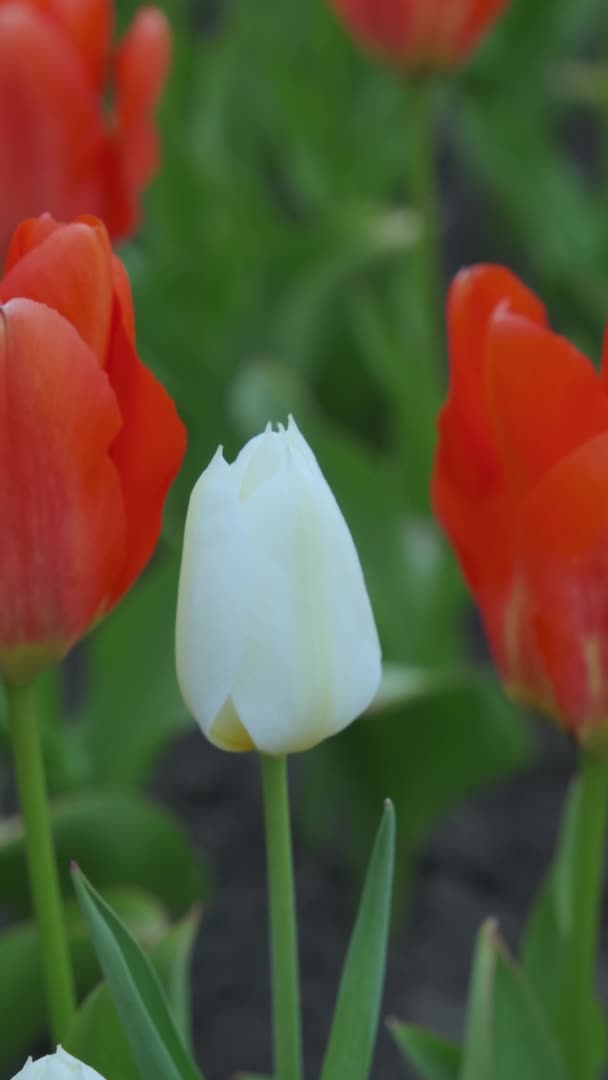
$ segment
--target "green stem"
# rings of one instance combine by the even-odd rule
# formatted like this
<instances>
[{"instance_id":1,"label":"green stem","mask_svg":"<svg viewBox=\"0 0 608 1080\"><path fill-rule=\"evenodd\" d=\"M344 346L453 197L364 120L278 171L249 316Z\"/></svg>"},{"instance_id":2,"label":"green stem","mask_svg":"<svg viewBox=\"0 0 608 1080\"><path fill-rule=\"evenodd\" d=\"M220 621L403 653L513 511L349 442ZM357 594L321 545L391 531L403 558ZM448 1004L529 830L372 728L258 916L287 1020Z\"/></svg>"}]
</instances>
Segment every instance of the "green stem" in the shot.
<instances>
[{"instance_id":1,"label":"green stem","mask_svg":"<svg viewBox=\"0 0 608 1080\"><path fill-rule=\"evenodd\" d=\"M274 1074L277 1080L302 1080L301 1026L299 992L299 973L293 866L286 757L261 756L267 852L272 969L274 1053Z\"/></svg>"},{"instance_id":2,"label":"green stem","mask_svg":"<svg viewBox=\"0 0 608 1080\"><path fill-rule=\"evenodd\" d=\"M40 937L42 960L53 1040L58 1043L65 1039L75 1007L72 971L66 937L58 874L49 817L43 762L35 706L35 691L31 684L24 687L6 687L9 718L14 756L17 786L25 832L25 840L33 907Z\"/></svg>"},{"instance_id":3,"label":"green stem","mask_svg":"<svg viewBox=\"0 0 608 1080\"><path fill-rule=\"evenodd\" d=\"M438 402L441 384L441 368L444 351L443 325L444 321L441 264L440 204L437 187L435 127L435 85L432 79L421 78L410 82L408 89L411 152L409 177L412 202L420 217L421 231L415 255L421 322L424 339L424 359L427 364L426 385L434 405Z\"/></svg>"},{"instance_id":4,"label":"green stem","mask_svg":"<svg viewBox=\"0 0 608 1080\"><path fill-rule=\"evenodd\" d=\"M565 1050L572 1080L588 1080L593 1074L593 1065L589 1058L592 1042L589 1036L589 998L595 989L607 824L608 820L608 766L592 753L583 753L577 789L578 806L576 835L573 839L573 857L575 861L572 876L571 936L567 944L568 1030L570 1044Z\"/></svg>"},{"instance_id":5,"label":"green stem","mask_svg":"<svg viewBox=\"0 0 608 1080\"><path fill-rule=\"evenodd\" d=\"M428 491L436 439L436 419L441 400L444 377L444 311L441 254L440 204L437 187L435 104L436 85L431 77L407 80L408 187L410 203L418 214L420 225L419 239L410 254L410 265L413 276L411 296L412 344L406 364L400 351L397 395L402 403L400 408L395 401L395 421L402 429L404 437L400 451L403 473L407 480L414 508L424 512L428 511ZM412 399L417 406L412 410Z\"/></svg>"}]
</instances>

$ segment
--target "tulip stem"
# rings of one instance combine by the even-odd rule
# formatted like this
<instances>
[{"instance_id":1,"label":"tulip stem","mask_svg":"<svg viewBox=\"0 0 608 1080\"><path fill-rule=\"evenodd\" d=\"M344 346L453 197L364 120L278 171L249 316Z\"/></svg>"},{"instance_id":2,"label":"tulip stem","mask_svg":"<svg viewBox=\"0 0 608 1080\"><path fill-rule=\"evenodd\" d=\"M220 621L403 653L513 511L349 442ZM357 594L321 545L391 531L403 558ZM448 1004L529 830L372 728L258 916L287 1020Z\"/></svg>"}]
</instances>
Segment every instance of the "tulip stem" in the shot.
<instances>
[{"instance_id":1,"label":"tulip stem","mask_svg":"<svg viewBox=\"0 0 608 1080\"><path fill-rule=\"evenodd\" d=\"M65 1039L75 1008L75 997L72 971L66 936L58 873L49 816L44 769L35 705L35 691L32 683L23 687L6 687L9 721L14 757L17 787L25 834L25 842L33 907L39 933L43 969L53 1041L58 1044Z\"/></svg>"},{"instance_id":2,"label":"tulip stem","mask_svg":"<svg viewBox=\"0 0 608 1080\"><path fill-rule=\"evenodd\" d=\"M302 1080L301 1024L299 990L299 971L293 864L286 756L273 757L262 754L261 759L266 835L270 920L273 1002L274 1072L276 1080Z\"/></svg>"},{"instance_id":3,"label":"tulip stem","mask_svg":"<svg viewBox=\"0 0 608 1080\"><path fill-rule=\"evenodd\" d=\"M589 995L595 988L600 920L603 886L603 874L608 816L608 766L591 752L583 752L578 780L578 813L576 817L576 835L572 837L572 856L576 861L572 874L573 890L571 916L571 934L566 953L568 998L565 1030L568 1034L567 1061L573 1080L589 1080L593 1075L593 1058L589 1059L589 1053L593 1054L593 1041L590 1037Z\"/></svg>"},{"instance_id":4,"label":"tulip stem","mask_svg":"<svg viewBox=\"0 0 608 1080\"><path fill-rule=\"evenodd\" d=\"M444 348L443 323L443 296L441 266L440 202L437 187L435 125L435 84L432 78L419 77L408 82L409 152L409 178L410 198L420 220L420 236L413 254L421 340L420 361L416 369L416 396L427 420L428 441L423 449L425 458L425 491L430 472L434 441L434 421L440 402Z\"/></svg>"}]
</instances>

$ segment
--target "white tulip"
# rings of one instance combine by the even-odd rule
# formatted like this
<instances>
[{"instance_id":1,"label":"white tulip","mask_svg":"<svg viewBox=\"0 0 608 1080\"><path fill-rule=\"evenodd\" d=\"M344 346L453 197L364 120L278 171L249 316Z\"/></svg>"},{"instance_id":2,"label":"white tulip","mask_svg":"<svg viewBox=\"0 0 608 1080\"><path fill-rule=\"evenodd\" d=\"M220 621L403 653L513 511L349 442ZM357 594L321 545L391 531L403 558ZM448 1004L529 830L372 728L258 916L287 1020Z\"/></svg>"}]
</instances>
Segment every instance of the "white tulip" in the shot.
<instances>
[{"instance_id":1,"label":"white tulip","mask_svg":"<svg viewBox=\"0 0 608 1080\"><path fill-rule=\"evenodd\" d=\"M100 1074L74 1057L58 1046L56 1053L46 1056L35 1061L30 1058L20 1072L12 1080L103 1080Z\"/></svg>"},{"instance_id":2,"label":"white tulip","mask_svg":"<svg viewBox=\"0 0 608 1080\"><path fill-rule=\"evenodd\" d=\"M194 487L188 508L178 598L176 644L178 678L183 698L207 737L220 748L236 751L256 749L275 755L308 749L347 726L366 708L379 688L382 654L359 559L347 524L308 444L291 417L287 429L267 430L244 446L232 466L225 461L221 447Z\"/></svg>"}]
</instances>

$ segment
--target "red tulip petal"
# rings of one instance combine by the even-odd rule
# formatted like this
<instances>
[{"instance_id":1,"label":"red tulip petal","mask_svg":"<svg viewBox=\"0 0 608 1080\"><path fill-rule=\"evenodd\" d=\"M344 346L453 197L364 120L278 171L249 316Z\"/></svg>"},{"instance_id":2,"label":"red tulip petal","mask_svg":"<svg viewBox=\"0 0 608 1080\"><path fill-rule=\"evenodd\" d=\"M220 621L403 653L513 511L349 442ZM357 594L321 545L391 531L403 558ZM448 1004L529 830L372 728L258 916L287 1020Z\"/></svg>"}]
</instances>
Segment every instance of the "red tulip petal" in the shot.
<instances>
[{"instance_id":1,"label":"red tulip petal","mask_svg":"<svg viewBox=\"0 0 608 1080\"><path fill-rule=\"evenodd\" d=\"M45 12L58 23L64 33L68 35L76 52L80 58L89 80L98 90L102 89L111 38L113 17L111 0L36 0L37 9Z\"/></svg>"},{"instance_id":2,"label":"red tulip petal","mask_svg":"<svg viewBox=\"0 0 608 1080\"><path fill-rule=\"evenodd\" d=\"M99 172L100 182L100 209L99 214L106 226L110 235L116 240L122 240L134 232L140 219L137 197L142 185L136 188L130 181L122 136L117 130L107 134Z\"/></svg>"},{"instance_id":3,"label":"red tulip petal","mask_svg":"<svg viewBox=\"0 0 608 1080\"><path fill-rule=\"evenodd\" d=\"M155 8L143 8L137 13L129 30L116 52L115 63L117 122L126 176L129 186L137 192L156 170L159 156L158 139L152 120L152 113L168 74L171 51L171 36L168 23L162 12Z\"/></svg>"},{"instance_id":4,"label":"red tulip petal","mask_svg":"<svg viewBox=\"0 0 608 1080\"><path fill-rule=\"evenodd\" d=\"M600 721L605 722L608 708L608 434L603 434L583 445L546 474L522 506L520 550L522 567L535 611L535 630L538 647L544 659L548 678L554 690L558 710L568 727L579 730Z\"/></svg>"},{"instance_id":5,"label":"red tulip petal","mask_svg":"<svg viewBox=\"0 0 608 1080\"><path fill-rule=\"evenodd\" d=\"M408 44L414 3L410 0L333 0L333 7L341 14L352 31L371 46L397 58L401 57Z\"/></svg>"},{"instance_id":6,"label":"red tulip petal","mask_svg":"<svg viewBox=\"0 0 608 1080\"><path fill-rule=\"evenodd\" d=\"M32 249L61 227L49 213L45 213L36 218L28 219L20 223L13 234L8 249L4 269L5 276L19 260Z\"/></svg>"},{"instance_id":7,"label":"red tulip petal","mask_svg":"<svg viewBox=\"0 0 608 1080\"><path fill-rule=\"evenodd\" d=\"M450 359L450 399L456 399L461 409L480 438L488 440L488 414L486 392L485 361L486 339L492 315L499 306L540 326L546 326L546 312L538 299L509 271L499 266L481 265L459 272L449 291L447 315Z\"/></svg>"},{"instance_id":8,"label":"red tulip petal","mask_svg":"<svg viewBox=\"0 0 608 1080\"><path fill-rule=\"evenodd\" d=\"M120 476L127 521L127 545L125 566L112 594L112 603L116 602L129 587L148 561L158 540L161 528L164 503L169 489L181 465L186 445L185 429L178 417L172 400L151 372L141 363L125 330L122 318L117 310L113 331L113 337L107 371L125 423L110 452Z\"/></svg>"},{"instance_id":9,"label":"red tulip petal","mask_svg":"<svg viewBox=\"0 0 608 1080\"><path fill-rule=\"evenodd\" d=\"M499 310L493 317L486 344L488 389L496 442L507 474L516 496L521 496L561 458L569 454L584 442L608 430L608 397L591 363L566 340L517 316Z\"/></svg>"},{"instance_id":10,"label":"red tulip petal","mask_svg":"<svg viewBox=\"0 0 608 1080\"><path fill-rule=\"evenodd\" d=\"M509 588L512 571L511 530L509 524L511 497L506 488L502 465L498 457L488 411L485 365L486 338L493 313L501 305L541 324L545 321L544 310L536 298L508 271L496 266L480 266L459 273L451 288L448 300L448 323L451 373L448 400L441 413L439 424L440 436L433 480L433 502L439 518L457 548L466 577L474 591L502 581L501 589ZM498 529L494 524L495 513L502 523Z\"/></svg>"},{"instance_id":11,"label":"red tulip petal","mask_svg":"<svg viewBox=\"0 0 608 1080\"><path fill-rule=\"evenodd\" d=\"M91 218L51 230L47 216L38 222L27 222L16 234L9 257L11 268L0 284L0 303L15 297L25 297L47 305L62 314L76 329L84 341L93 349L103 366L110 336L113 307L112 253L107 233L102 223ZM17 261L14 256L17 251L23 253Z\"/></svg>"},{"instance_id":12,"label":"red tulip petal","mask_svg":"<svg viewBox=\"0 0 608 1080\"><path fill-rule=\"evenodd\" d=\"M453 52L455 57L465 57L474 49L483 35L507 8L511 0L461 0L463 15L454 35Z\"/></svg>"},{"instance_id":13,"label":"red tulip petal","mask_svg":"<svg viewBox=\"0 0 608 1080\"><path fill-rule=\"evenodd\" d=\"M106 375L70 324L57 313L28 299L11 300L0 311L0 520L11 525L0 530L0 669L10 678L21 678L29 663L27 646L51 659L61 656L101 612L123 564L125 530L123 500L117 471L107 452L121 426L121 416Z\"/></svg>"},{"instance_id":14,"label":"red tulip petal","mask_svg":"<svg viewBox=\"0 0 608 1080\"><path fill-rule=\"evenodd\" d=\"M0 158L0 253L4 252L17 221L49 210L60 218L71 218L84 211L95 210L98 158L103 139L101 117L83 67L69 40L50 18L28 6L15 2L0 5L0 145L4 149Z\"/></svg>"},{"instance_id":15,"label":"red tulip petal","mask_svg":"<svg viewBox=\"0 0 608 1080\"><path fill-rule=\"evenodd\" d=\"M124 265L117 257L113 255L112 262L112 269L114 290L119 306L122 317L123 325L131 344L135 347L135 314L129 277Z\"/></svg>"},{"instance_id":16,"label":"red tulip petal","mask_svg":"<svg viewBox=\"0 0 608 1080\"><path fill-rule=\"evenodd\" d=\"M171 53L171 36L167 19L158 8L147 7L139 10L125 36L116 51L115 60L115 71L117 90L117 106L119 127L125 132L134 127L153 109L167 77Z\"/></svg>"},{"instance_id":17,"label":"red tulip petal","mask_svg":"<svg viewBox=\"0 0 608 1080\"><path fill-rule=\"evenodd\" d=\"M483 33L507 6L510 0L333 0L333 5L356 36L371 47L377 49L406 66L441 65L457 62L473 49Z\"/></svg>"}]
</instances>

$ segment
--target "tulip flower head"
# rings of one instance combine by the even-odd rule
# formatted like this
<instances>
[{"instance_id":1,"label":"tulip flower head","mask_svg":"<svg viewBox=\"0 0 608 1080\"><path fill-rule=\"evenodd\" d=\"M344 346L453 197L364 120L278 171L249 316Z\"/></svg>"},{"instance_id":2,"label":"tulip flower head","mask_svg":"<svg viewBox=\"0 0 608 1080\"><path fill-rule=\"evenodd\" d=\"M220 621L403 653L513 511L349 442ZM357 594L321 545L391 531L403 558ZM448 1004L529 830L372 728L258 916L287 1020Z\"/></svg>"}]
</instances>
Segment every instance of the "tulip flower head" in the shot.
<instances>
[{"instance_id":1,"label":"tulip flower head","mask_svg":"<svg viewBox=\"0 0 608 1080\"><path fill-rule=\"evenodd\" d=\"M240 751L255 749L274 755L307 749L344 728L366 708L378 690L381 668L379 641L358 555L344 518L308 444L291 418L287 429L267 430L250 441L231 466L225 461L221 447L193 489L187 516L177 610L177 673L183 697L207 737L222 749Z\"/></svg>"},{"instance_id":2,"label":"tulip flower head","mask_svg":"<svg viewBox=\"0 0 608 1080\"><path fill-rule=\"evenodd\" d=\"M98 1072L74 1057L58 1046L56 1052L34 1061L30 1058L20 1072L14 1076L12 1080L104 1080Z\"/></svg>"},{"instance_id":3,"label":"tulip flower head","mask_svg":"<svg viewBox=\"0 0 608 1080\"><path fill-rule=\"evenodd\" d=\"M107 231L98 220L86 217L70 225L58 225L49 215L23 224L14 235L0 287L0 616L0 675L13 683L27 682L38 670L59 660L88 628L114 606L142 570L153 551L160 532L164 499L181 463L185 447L185 431L166 392L137 357L130 287L124 267L112 254Z\"/></svg>"},{"instance_id":4,"label":"tulip flower head","mask_svg":"<svg viewBox=\"0 0 608 1080\"><path fill-rule=\"evenodd\" d=\"M508 5L509 0L330 0L334 7L353 34L365 47L385 57L404 70L420 70L450 67L460 64L472 53L482 37Z\"/></svg>"},{"instance_id":5,"label":"tulip flower head","mask_svg":"<svg viewBox=\"0 0 608 1080\"><path fill-rule=\"evenodd\" d=\"M68 220L87 212L102 218L113 238L122 238L134 231L139 215L137 201L157 167L159 153L152 113L167 74L170 51L170 34L165 16L156 7L141 8L119 46L112 48L113 0L0 0L0 263L12 233L21 220L49 211L59 219Z\"/></svg>"},{"instance_id":6,"label":"tulip flower head","mask_svg":"<svg viewBox=\"0 0 608 1080\"><path fill-rule=\"evenodd\" d=\"M532 702L585 742L598 742L608 731L608 346L600 374L573 345L550 331L542 304L511 273L499 267L482 266L460 273L452 286L448 306L451 377L449 395L439 421L440 436L433 481L433 502L438 516L457 553L463 573L480 608L494 658L508 688L516 697Z\"/></svg>"}]
</instances>

